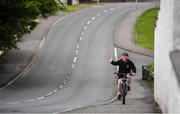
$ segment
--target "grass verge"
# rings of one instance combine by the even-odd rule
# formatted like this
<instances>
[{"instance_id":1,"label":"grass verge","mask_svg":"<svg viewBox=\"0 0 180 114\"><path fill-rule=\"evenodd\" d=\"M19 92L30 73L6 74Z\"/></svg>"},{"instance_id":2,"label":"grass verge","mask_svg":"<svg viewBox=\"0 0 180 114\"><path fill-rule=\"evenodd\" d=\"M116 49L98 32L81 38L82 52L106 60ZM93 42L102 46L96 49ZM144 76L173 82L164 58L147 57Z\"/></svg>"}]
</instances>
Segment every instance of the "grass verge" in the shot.
<instances>
[{"instance_id":1,"label":"grass verge","mask_svg":"<svg viewBox=\"0 0 180 114\"><path fill-rule=\"evenodd\" d=\"M80 4L71 6L67 6L63 9L62 10L62 11L67 12L72 12L82 9L92 7L97 5L96 3L82 3L84 4ZM99 4L99 5L103 5L104 4Z\"/></svg>"},{"instance_id":2,"label":"grass verge","mask_svg":"<svg viewBox=\"0 0 180 114\"><path fill-rule=\"evenodd\" d=\"M156 18L158 14L158 9L156 8L152 8L154 9L150 9L146 11L138 18L134 28L134 42L138 45L143 48L147 48L153 50L154 48L154 31L156 20Z\"/></svg>"}]
</instances>

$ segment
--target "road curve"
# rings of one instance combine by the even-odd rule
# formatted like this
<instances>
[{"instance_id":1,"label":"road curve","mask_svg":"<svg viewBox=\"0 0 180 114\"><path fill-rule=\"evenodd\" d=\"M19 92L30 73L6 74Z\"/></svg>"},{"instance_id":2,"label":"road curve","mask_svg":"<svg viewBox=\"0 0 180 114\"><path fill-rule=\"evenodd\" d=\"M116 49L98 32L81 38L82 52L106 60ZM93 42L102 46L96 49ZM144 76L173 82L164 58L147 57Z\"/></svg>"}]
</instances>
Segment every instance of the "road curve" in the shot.
<instances>
[{"instance_id":1,"label":"road curve","mask_svg":"<svg viewBox=\"0 0 180 114\"><path fill-rule=\"evenodd\" d=\"M37 55L36 59L31 68L25 77L19 79L13 84L9 87L5 89L0 91L0 112L62 112L69 110L73 108L77 108L90 105L100 104L112 99L115 95L116 82L116 78L113 74L114 70L115 70L113 66L109 65L109 58L114 56L113 32L116 27L116 23L125 15L129 12L133 12L136 8L135 4L131 3L122 4L118 3L119 4L109 4L104 6L96 7L75 12L67 16L62 20L56 24L48 34L46 39L41 49ZM143 8L149 6L149 4L141 4L139 8Z\"/></svg>"}]
</instances>

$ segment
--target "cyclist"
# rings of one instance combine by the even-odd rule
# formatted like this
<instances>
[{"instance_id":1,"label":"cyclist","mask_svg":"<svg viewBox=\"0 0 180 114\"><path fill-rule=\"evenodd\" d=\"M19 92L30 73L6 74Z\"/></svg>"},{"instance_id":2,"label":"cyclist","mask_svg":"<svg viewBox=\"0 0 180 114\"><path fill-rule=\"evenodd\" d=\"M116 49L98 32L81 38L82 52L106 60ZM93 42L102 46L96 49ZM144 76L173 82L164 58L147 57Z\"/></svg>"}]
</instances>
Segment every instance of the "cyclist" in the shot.
<instances>
[{"instance_id":1,"label":"cyclist","mask_svg":"<svg viewBox=\"0 0 180 114\"><path fill-rule=\"evenodd\" d=\"M115 61L114 62L111 58L110 61L110 63L115 66L119 66L118 73L123 73L127 74L127 87L130 92L131 77L131 76L136 74L136 68L134 64L129 58L129 57L128 53L124 52L126 53L123 53L121 58L119 60ZM123 80L123 76L122 75L118 75L118 86L117 84L118 92L118 99L121 100L121 92L122 94L121 90L121 87L123 83L122 78ZM131 74L133 75L130 75Z\"/></svg>"}]
</instances>

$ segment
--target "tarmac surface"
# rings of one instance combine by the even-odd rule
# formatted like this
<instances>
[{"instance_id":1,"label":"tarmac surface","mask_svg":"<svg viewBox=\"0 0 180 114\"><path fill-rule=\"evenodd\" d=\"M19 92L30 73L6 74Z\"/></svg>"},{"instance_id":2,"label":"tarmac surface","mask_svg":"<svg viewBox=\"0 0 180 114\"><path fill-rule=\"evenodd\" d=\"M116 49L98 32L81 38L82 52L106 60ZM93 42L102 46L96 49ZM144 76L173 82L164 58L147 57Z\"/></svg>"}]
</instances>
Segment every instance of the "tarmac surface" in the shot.
<instances>
[{"instance_id":1,"label":"tarmac surface","mask_svg":"<svg viewBox=\"0 0 180 114\"><path fill-rule=\"evenodd\" d=\"M142 66L151 63L153 63L153 58L154 54L152 50L144 49L134 44L132 36L133 36L133 27L135 23L136 19L136 16L138 16L143 13L144 10L140 10L136 11L132 12L126 14L122 20L118 23L116 28L114 32L114 43L116 48L117 46L118 53L118 57L120 57L122 52L127 52L131 55L130 59L134 61L136 61L135 62L137 69L137 73L135 77L133 77L132 85L131 86L131 90L128 94L126 98L126 104L124 105L123 106L122 101L117 100L117 96L109 102L102 105L87 106L87 107L72 110L67 112L68 113L155 113L155 106L153 92L152 88L149 87L146 82L142 80Z\"/></svg>"},{"instance_id":2,"label":"tarmac surface","mask_svg":"<svg viewBox=\"0 0 180 114\"><path fill-rule=\"evenodd\" d=\"M46 113L71 111L73 109L78 109L71 112L119 112L117 113L126 112L154 112L153 108L154 104L153 97L153 92L141 78L141 66L154 62L152 57L137 53L130 53L130 59L132 59L138 69L137 75L132 84L132 91L128 93L127 100L127 105L123 105L117 100L113 100L116 95L116 77L113 73L117 69L109 64L109 59L114 56L115 45L121 45L117 42L114 46L115 38L122 38L115 33L119 32L121 33L130 40L131 29L129 26L133 25L134 14L136 7L134 3L118 3L116 4L108 4L103 6L99 6L82 10L68 14L60 13L41 21L38 27L30 34L25 37L23 42L19 44L20 51L14 50L10 51L4 55L5 62L1 63L1 77L5 81L1 80L2 89L0 91L0 112L6 112L10 113L14 112L19 113ZM142 11L155 5L152 3L142 3L137 6ZM123 52L129 49L123 50L119 48L117 50L118 56ZM119 23L124 24L122 27L116 27ZM125 33L119 28L123 27L126 31ZM131 50L131 43L125 48L129 47ZM130 21L132 24L128 25ZM153 53L147 53L150 55Z\"/></svg>"}]
</instances>

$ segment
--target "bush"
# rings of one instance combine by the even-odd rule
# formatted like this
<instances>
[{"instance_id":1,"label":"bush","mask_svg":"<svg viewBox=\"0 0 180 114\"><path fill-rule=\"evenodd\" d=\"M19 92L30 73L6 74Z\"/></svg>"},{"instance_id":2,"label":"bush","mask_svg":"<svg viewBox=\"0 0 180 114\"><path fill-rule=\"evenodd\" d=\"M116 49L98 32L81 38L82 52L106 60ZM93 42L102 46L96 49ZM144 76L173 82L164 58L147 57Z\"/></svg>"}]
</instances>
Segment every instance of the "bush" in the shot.
<instances>
[{"instance_id":1,"label":"bush","mask_svg":"<svg viewBox=\"0 0 180 114\"><path fill-rule=\"evenodd\" d=\"M149 64L147 67L147 80L149 81L153 81L154 79L154 64Z\"/></svg>"}]
</instances>

